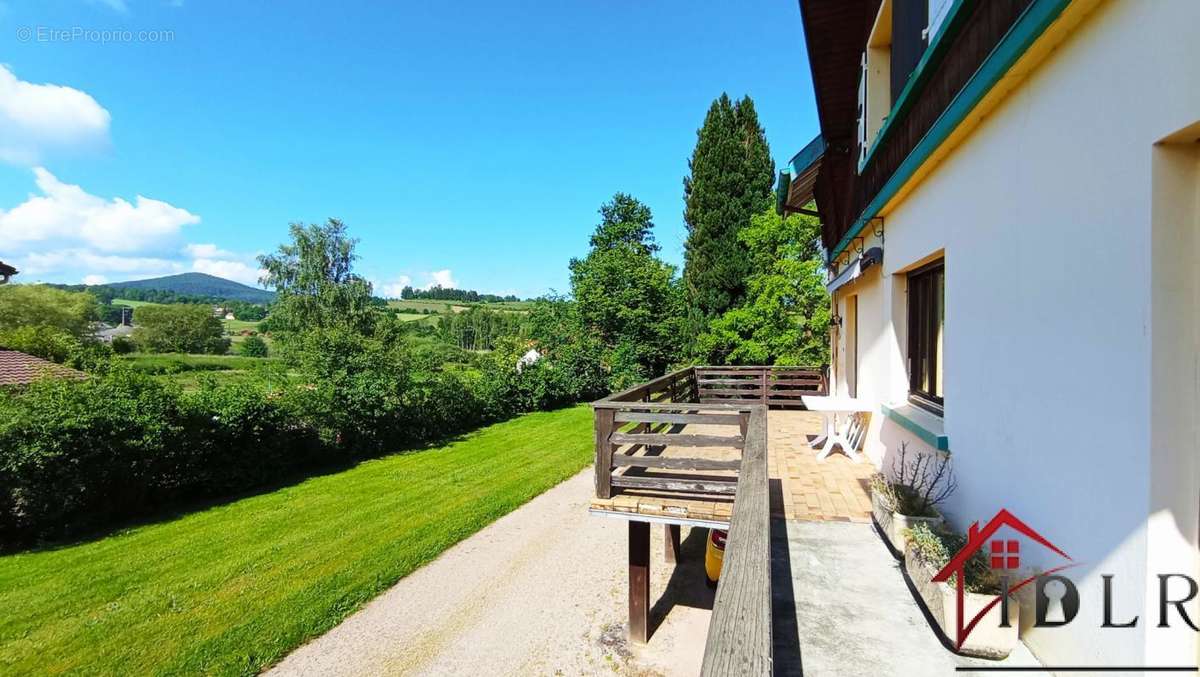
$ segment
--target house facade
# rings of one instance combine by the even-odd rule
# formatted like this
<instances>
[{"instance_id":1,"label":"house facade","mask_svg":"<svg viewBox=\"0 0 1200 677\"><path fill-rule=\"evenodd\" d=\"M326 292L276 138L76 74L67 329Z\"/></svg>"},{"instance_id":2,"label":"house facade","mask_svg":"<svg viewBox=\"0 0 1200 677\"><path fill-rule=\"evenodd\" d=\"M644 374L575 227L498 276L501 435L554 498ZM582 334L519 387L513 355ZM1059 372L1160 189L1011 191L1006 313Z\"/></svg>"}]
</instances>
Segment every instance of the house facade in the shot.
<instances>
[{"instance_id":1,"label":"house facade","mask_svg":"<svg viewBox=\"0 0 1200 677\"><path fill-rule=\"evenodd\" d=\"M833 307L831 389L873 405L865 453L886 472L900 447L950 453L960 485L944 511L960 531L1005 509L1032 525L1080 563L1071 574L1081 597L1078 616L1066 627L1029 627L1033 614L1023 614L1021 638L1044 663L1055 665L1196 665L1197 634L1169 607L1170 628L1160 628L1160 574L1200 575L1200 58L1200 2L1188 0L799 0L822 134L781 172L778 195L782 211L816 211L822 220ZM1112 621L1139 619L1135 627L1104 627L1105 575L1111 575ZM1172 599L1188 596L1183 579L1171 579L1167 590ZM1200 624L1200 606L1194 598L1181 607ZM1050 566L1033 555L1025 565Z\"/></svg>"}]
</instances>

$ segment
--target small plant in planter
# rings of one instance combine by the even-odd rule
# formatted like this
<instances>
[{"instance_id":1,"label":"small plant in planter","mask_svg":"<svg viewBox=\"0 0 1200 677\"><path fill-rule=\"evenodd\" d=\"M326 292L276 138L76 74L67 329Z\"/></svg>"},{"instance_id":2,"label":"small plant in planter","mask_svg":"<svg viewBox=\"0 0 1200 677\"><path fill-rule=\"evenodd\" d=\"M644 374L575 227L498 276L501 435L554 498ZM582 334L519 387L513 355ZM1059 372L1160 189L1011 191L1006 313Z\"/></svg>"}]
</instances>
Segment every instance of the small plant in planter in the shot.
<instances>
[{"instance_id":1,"label":"small plant in planter","mask_svg":"<svg viewBox=\"0 0 1200 677\"><path fill-rule=\"evenodd\" d=\"M932 582L933 578L968 542L964 536L935 529L926 524L918 524L906 532L905 569L924 604L947 638L953 638L957 629L956 574L947 582ZM996 659L1005 658L1018 641L1019 603L1011 595L1008 602L1008 628L1001 624L1002 605L996 604L980 619L958 651L967 655ZM994 600L1002 591L1001 578L990 568L986 553L982 549L975 552L964 564L964 616L968 621Z\"/></svg>"},{"instance_id":2,"label":"small plant in planter","mask_svg":"<svg viewBox=\"0 0 1200 677\"><path fill-rule=\"evenodd\" d=\"M922 523L935 527L944 521L938 507L956 490L957 484L949 457L936 452L916 454L910 459L906 442L901 442L898 456L893 459L891 479L881 473L874 474L870 481L873 518L895 554L902 555L905 549L904 531Z\"/></svg>"}]
</instances>

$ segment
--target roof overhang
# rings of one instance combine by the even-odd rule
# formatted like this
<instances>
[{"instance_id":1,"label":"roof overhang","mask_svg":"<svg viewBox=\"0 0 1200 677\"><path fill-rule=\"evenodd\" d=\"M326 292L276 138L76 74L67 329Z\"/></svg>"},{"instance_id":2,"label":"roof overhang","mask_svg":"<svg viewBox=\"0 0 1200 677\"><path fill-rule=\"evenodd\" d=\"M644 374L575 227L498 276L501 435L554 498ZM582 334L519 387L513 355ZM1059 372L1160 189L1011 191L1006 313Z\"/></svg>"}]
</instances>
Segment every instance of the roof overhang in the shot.
<instances>
[{"instance_id":1,"label":"roof overhang","mask_svg":"<svg viewBox=\"0 0 1200 677\"><path fill-rule=\"evenodd\" d=\"M823 136L818 135L791 159L786 167L780 171L776 188L777 211L783 215L796 212L817 215L806 206L813 201L816 182L820 171L826 147Z\"/></svg>"},{"instance_id":2,"label":"roof overhang","mask_svg":"<svg viewBox=\"0 0 1200 677\"><path fill-rule=\"evenodd\" d=\"M12 276L16 275L19 271L13 267L4 263L5 262L0 261L0 284L7 283Z\"/></svg>"}]
</instances>

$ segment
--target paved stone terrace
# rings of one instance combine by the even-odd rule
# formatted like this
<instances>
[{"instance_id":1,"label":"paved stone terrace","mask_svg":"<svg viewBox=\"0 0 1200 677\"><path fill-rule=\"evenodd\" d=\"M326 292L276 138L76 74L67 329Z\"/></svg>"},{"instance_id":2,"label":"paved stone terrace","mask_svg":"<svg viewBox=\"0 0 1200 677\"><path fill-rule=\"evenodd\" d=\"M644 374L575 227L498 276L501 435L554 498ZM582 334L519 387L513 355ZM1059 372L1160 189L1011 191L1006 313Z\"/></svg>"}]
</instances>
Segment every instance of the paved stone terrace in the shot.
<instances>
[{"instance_id":1,"label":"paved stone terrace","mask_svg":"<svg viewBox=\"0 0 1200 677\"><path fill-rule=\"evenodd\" d=\"M840 446L822 462L816 459L817 452L809 445L810 441L823 433L823 417L818 413L806 411L772 410L768 414L770 479L779 482L779 492L772 487L772 516L796 520L870 523L870 505L868 479L875 470L873 464L864 457L857 464L840 451Z\"/></svg>"}]
</instances>

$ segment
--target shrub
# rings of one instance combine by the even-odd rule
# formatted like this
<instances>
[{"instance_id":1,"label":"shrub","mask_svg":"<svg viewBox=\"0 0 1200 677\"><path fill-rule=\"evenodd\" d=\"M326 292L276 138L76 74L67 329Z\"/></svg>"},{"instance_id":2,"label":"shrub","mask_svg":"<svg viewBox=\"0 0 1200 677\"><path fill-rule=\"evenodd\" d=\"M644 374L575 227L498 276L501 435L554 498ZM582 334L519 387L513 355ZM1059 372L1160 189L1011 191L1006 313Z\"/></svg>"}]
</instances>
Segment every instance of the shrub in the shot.
<instances>
[{"instance_id":1,"label":"shrub","mask_svg":"<svg viewBox=\"0 0 1200 677\"><path fill-rule=\"evenodd\" d=\"M878 494L891 509L903 515L928 517L937 515L937 506L943 503L958 488L949 456L933 452L917 454L910 461L906 442L901 442L899 452L892 462L892 475L890 479L881 473L874 474L870 480L871 489Z\"/></svg>"},{"instance_id":2,"label":"shrub","mask_svg":"<svg viewBox=\"0 0 1200 677\"><path fill-rule=\"evenodd\" d=\"M111 346L114 353L120 355L129 354L137 351L137 343L131 338L123 336L117 336L112 339Z\"/></svg>"},{"instance_id":3,"label":"shrub","mask_svg":"<svg viewBox=\"0 0 1200 677\"><path fill-rule=\"evenodd\" d=\"M269 353L267 343L263 339L257 336L250 336L241 342L238 348L239 355L247 357L267 357Z\"/></svg>"},{"instance_id":4,"label":"shrub","mask_svg":"<svg viewBox=\"0 0 1200 677\"><path fill-rule=\"evenodd\" d=\"M81 346L81 340L64 330L55 327L26 325L0 331L0 346L29 354L58 363L65 363Z\"/></svg>"},{"instance_id":5,"label":"shrub","mask_svg":"<svg viewBox=\"0 0 1200 677\"><path fill-rule=\"evenodd\" d=\"M108 346L94 339L80 339L62 329L47 325L28 325L0 331L0 347L23 352L74 368L90 370L105 362L112 352Z\"/></svg>"},{"instance_id":6,"label":"shrub","mask_svg":"<svg viewBox=\"0 0 1200 677\"><path fill-rule=\"evenodd\" d=\"M58 535L79 531L143 509L161 473L163 460L184 448L174 392L149 377L120 369L85 381L46 379L35 382L22 393L5 399L0 424L0 471L6 476L0 485L7 488L7 513L3 521L7 531Z\"/></svg>"},{"instance_id":7,"label":"shrub","mask_svg":"<svg viewBox=\"0 0 1200 677\"><path fill-rule=\"evenodd\" d=\"M119 360L104 360L88 381L45 380L18 392L0 393L0 535L4 544L68 536L195 498L224 495L277 481L286 475L356 457L376 455L470 430L523 412L562 406L577 400L604 376L592 355L567 351L517 369L518 357L529 349L527 342L507 341L500 350L479 357L479 369L414 370L410 342L428 339L399 335L381 341L343 328L295 334L285 346L286 377L270 368L274 361L242 357L217 358L192 355L139 355ZM195 389L188 392L151 374L249 367L248 380L221 384L212 376L201 376Z\"/></svg>"},{"instance_id":8,"label":"shrub","mask_svg":"<svg viewBox=\"0 0 1200 677\"><path fill-rule=\"evenodd\" d=\"M922 562L935 570L940 570L949 562L951 558L965 546L967 539L962 535L931 529L924 523L904 531L910 553ZM1000 582L995 571L991 569L984 549L979 549L969 558L964 566L965 577L964 586L967 591L985 594L996 594L1001 591ZM956 576L952 576L948 581L951 586L957 586Z\"/></svg>"},{"instance_id":9,"label":"shrub","mask_svg":"<svg viewBox=\"0 0 1200 677\"><path fill-rule=\"evenodd\" d=\"M205 339L203 343L202 350L203 354L216 355L223 355L228 354L231 343L231 338L224 336L218 336Z\"/></svg>"},{"instance_id":10,"label":"shrub","mask_svg":"<svg viewBox=\"0 0 1200 677\"><path fill-rule=\"evenodd\" d=\"M173 457L171 465L164 474L162 488L184 493L216 495L266 484L294 469L319 459L319 449L313 434L293 424L284 399L257 383L218 384L207 376L197 391L185 394L181 399L181 408L188 441L186 452Z\"/></svg>"}]
</instances>

